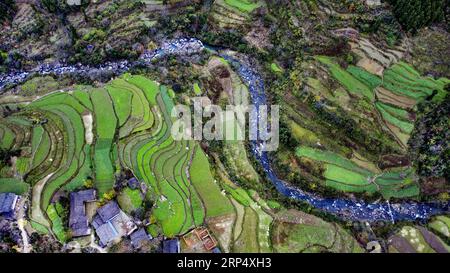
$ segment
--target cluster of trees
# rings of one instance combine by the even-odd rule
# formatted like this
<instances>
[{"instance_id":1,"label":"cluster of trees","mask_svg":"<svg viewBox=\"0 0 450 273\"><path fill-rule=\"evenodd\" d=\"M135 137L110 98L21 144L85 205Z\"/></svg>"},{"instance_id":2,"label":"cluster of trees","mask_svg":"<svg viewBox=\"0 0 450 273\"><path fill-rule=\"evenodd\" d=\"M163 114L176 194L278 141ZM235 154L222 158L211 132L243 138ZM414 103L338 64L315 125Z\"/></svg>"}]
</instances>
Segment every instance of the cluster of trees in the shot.
<instances>
[{"instance_id":1,"label":"cluster of trees","mask_svg":"<svg viewBox=\"0 0 450 273\"><path fill-rule=\"evenodd\" d=\"M406 30L414 32L421 28L429 25L433 23L440 22L444 20L449 7L447 0L388 0L392 4L394 13L398 20L403 26Z\"/></svg>"},{"instance_id":2,"label":"cluster of trees","mask_svg":"<svg viewBox=\"0 0 450 273\"><path fill-rule=\"evenodd\" d=\"M441 102L437 104L431 101L426 101L420 104L418 108L418 116L413 133L409 142L411 156L417 169L418 174L423 177L444 177L449 184L450 178L450 135L448 128L450 121L450 93L447 93L445 99ZM446 89L450 92L450 84Z\"/></svg>"},{"instance_id":3,"label":"cluster of trees","mask_svg":"<svg viewBox=\"0 0 450 273\"><path fill-rule=\"evenodd\" d=\"M15 12L16 10L15 0L3 0L1 1L0 2L0 23L2 23L6 20L10 20Z\"/></svg>"},{"instance_id":4,"label":"cluster of trees","mask_svg":"<svg viewBox=\"0 0 450 273\"><path fill-rule=\"evenodd\" d=\"M45 8L49 11L53 13L63 13L67 12L71 10L79 10L80 8L89 4L88 0L69 1L65 0L42 0L41 2Z\"/></svg>"},{"instance_id":5,"label":"cluster of trees","mask_svg":"<svg viewBox=\"0 0 450 273\"><path fill-rule=\"evenodd\" d=\"M0 149L0 168L7 165L9 166L11 157L18 156L20 155L21 151L19 150L8 150L1 148Z\"/></svg>"}]
</instances>

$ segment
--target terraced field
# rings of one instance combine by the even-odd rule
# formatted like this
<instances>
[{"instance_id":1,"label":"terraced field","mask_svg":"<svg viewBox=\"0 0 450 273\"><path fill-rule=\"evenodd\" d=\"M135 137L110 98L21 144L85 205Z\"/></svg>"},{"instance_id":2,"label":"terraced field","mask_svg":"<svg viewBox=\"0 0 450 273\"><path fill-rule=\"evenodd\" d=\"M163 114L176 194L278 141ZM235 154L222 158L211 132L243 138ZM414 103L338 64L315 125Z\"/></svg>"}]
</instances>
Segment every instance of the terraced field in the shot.
<instances>
[{"instance_id":1,"label":"terraced field","mask_svg":"<svg viewBox=\"0 0 450 273\"><path fill-rule=\"evenodd\" d=\"M251 13L256 9L260 7L264 4L262 1L252 0L218 0L213 3L211 10L211 14L209 19L215 24L222 28L228 29L233 28L241 28L246 26L251 19Z\"/></svg>"},{"instance_id":2,"label":"terraced field","mask_svg":"<svg viewBox=\"0 0 450 273\"><path fill-rule=\"evenodd\" d=\"M233 243L232 248L234 252L246 253L251 252L261 252L263 253L272 252L270 233L271 225L273 220L272 215L267 212L271 210L262 199L261 200L255 191L247 191L239 187L227 180L222 186L233 204L236 215L236 220L234 221L233 234Z\"/></svg>"},{"instance_id":3,"label":"terraced field","mask_svg":"<svg viewBox=\"0 0 450 273\"><path fill-rule=\"evenodd\" d=\"M375 134L385 133L394 140L399 149L406 152L409 138L414 128L416 105L426 99L439 102L446 95L445 86L450 80L446 78L434 79L430 77L421 76L414 68L392 56L385 60L386 65L392 65L383 69L381 73L375 73L360 63L343 68L333 57L316 56L317 64L324 69L318 73L318 79L312 77L308 79L307 85L315 96L329 101L333 107L339 106L359 124L361 119L369 122L365 126L371 126ZM351 192L379 192L386 198L395 197L399 198L419 195L419 189L410 173L395 172L386 174L374 172L377 168L367 168L377 162L368 162L367 167L357 165L350 160L339 155L329 152L325 149L311 149L303 146L298 148L297 155L321 163L325 169L322 179L326 185L342 191ZM291 126L296 137L304 145L316 146L318 139L294 122ZM328 75L336 85L325 83ZM363 113L355 113L355 110Z\"/></svg>"},{"instance_id":4,"label":"terraced field","mask_svg":"<svg viewBox=\"0 0 450 273\"><path fill-rule=\"evenodd\" d=\"M324 252L347 253L359 253L364 251L352 236L341 227L334 223L328 223L317 217L293 210L288 210L278 213L272 232L272 236L274 251L282 253L317 253Z\"/></svg>"},{"instance_id":5,"label":"terraced field","mask_svg":"<svg viewBox=\"0 0 450 273\"><path fill-rule=\"evenodd\" d=\"M435 219L430 222L428 226L430 228L438 234L440 234L444 237L446 238L450 238L450 217L444 215L440 216L435 217Z\"/></svg>"},{"instance_id":6,"label":"terraced field","mask_svg":"<svg viewBox=\"0 0 450 273\"><path fill-rule=\"evenodd\" d=\"M104 88L92 88L88 86L78 86L71 92L55 92L42 97L25 106L23 112L7 117L1 124L2 148L19 148L23 151L13 166L2 169L0 181L0 191L22 193L26 192L31 186L32 206L30 217L41 230L50 230L63 242L65 237L58 214L55 210L52 198L60 190L72 191L83 186L91 176L100 198L113 191L117 173L124 169L131 170L139 180L145 182L149 189L145 198L156 202L152 213L161 227L164 234L169 237L184 233L193 227L202 225L208 217L219 217L233 212L233 207L214 180L210 172L208 159L195 141L174 141L170 133L172 121L170 113L174 106L172 90L144 77L126 74L108 83ZM128 194L126 201L131 210L142 205L134 194ZM13 178L18 173L21 179Z\"/></svg>"},{"instance_id":7,"label":"terraced field","mask_svg":"<svg viewBox=\"0 0 450 273\"><path fill-rule=\"evenodd\" d=\"M434 234L423 227L419 226L404 226L398 233L392 236L389 240L389 252L394 253L400 252L401 253L450 253L450 247L444 243L441 239Z\"/></svg>"},{"instance_id":8,"label":"terraced field","mask_svg":"<svg viewBox=\"0 0 450 273\"><path fill-rule=\"evenodd\" d=\"M413 128L414 120L413 116L414 110L414 106L424 99L432 97L433 101L440 101L445 95L445 86L450 80L446 78L434 79L430 77L423 77L411 66L403 62L399 62L384 70L381 77L370 72L359 66L354 66L350 65L347 69L342 68L329 57L321 56L317 56L316 59L325 65L331 74L349 93L358 97L365 97L374 104L381 118L381 124L388 132L394 136L402 147L406 147L411 132ZM310 79L310 84L315 89L324 90L324 88L313 84L315 79Z\"/></svg>"},{"instance_id":9,"label":"terraced field","mask_svg":"<svg viewBox=\"0 0 450 273\"><path fill-rule=\"evenodd\" d=\"M92 102L95 115L96 132L93 162L95 170L95 184L100 196L106 193L113 187L115 180L113 163L111 155L112 150L112 146L115 136L117 124L117 119L114 110L112 102L108 93L105 89L95 89L91 91L90 97Z\"/></svg>"},{"instance_id":10,"label":"terraced field","mask_svg":"<svg viewBox=\"0 0 450 273\"><path fill-rule=\"evenodd\" d=\"M411 170L407 170L396 172L375 173L358 165L352 161L337 154L332 152L317 149L305 146L297 148L296 155L300 158L307 158L324 165L325 169L323 176L325 180L325 185L345 192L366 192L370 194L375 192L379 192L387 199L394 197L399 198L417 196L419 193L419 186L413 179Z\"/></svg>"}]
</instances>

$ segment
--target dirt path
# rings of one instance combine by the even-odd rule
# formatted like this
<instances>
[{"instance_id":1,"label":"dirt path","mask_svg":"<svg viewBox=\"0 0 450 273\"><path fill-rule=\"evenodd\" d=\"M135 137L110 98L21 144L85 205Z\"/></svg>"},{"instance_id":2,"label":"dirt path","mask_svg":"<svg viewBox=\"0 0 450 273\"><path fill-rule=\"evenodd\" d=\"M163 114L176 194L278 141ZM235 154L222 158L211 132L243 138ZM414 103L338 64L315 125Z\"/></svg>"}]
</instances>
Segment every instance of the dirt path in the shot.
<instances>
[{"instance_id":1,"label":"dirt path","mask_svg":"<svg viewBox=\"0 0 450 273\"><path fill-rule=\"evenodd\" d=\"M40 208L41 193L46 183L54 173L51 173L41 180L33 187L32 192L31 216L32 219L37 222L45 226L49 227L50 225L47 220L42 211L41 206Z\"/></svg>"},{"instance_id":2,"label":"dirt path","mask_svg":"<svg viewBox=\"0 0 450 273\"><path fill-rule=\"evenodd\" d=\"M19 209L17 215L17 219L18 227L20 230L23 244L23 248L22 252L25 253L30 253L33 247L29 244L28 235L25 229L25 226L27 222L25 218L26 213L26 209L27 203L26 204L27 198L23 196L20 200L18 204Z\"/></svg>"}]
</instances>

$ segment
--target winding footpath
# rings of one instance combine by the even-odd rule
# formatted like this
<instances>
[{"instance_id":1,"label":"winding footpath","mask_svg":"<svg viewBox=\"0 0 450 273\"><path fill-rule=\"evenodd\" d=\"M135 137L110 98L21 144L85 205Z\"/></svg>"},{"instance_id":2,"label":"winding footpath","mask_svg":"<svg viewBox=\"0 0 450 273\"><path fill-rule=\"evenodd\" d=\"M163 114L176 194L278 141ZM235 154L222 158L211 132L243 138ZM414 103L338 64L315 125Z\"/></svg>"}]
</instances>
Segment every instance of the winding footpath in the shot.
<instances>
[{"instance_id":1,"label":"winding footpath","mask_svg":"<svg viewBox=\"0 0 450 273\"><path fill-rule=\"evenodd\" d=\"M260 152L262 142L252 141L251 146L252 153L260 163L269 179L280 193L288 197L305 202L316 208L344 219L358 221L396 221L405 220L410 221L427 219L434 215L449 213L449 203L427 203L407 202L392 204L388 202L368 203L361 200L354 200L339 198L324 198L290 186L285 182L278 178L271 166L268 152ZM138 61L131 63L127 61L115 62L109 62L97 67L79 65L43 64L30 71L19 71L0 75L0 90L9 84L17 84L26 80L30 75L37 74L43 75L50 74L62 75L67 74L85 75L103 71L112 72L117 75L125 72L136 65L147 65L164 56L171 55L190 55L198 53L206 48L201 41L191 38L183 38L164 43L159 49L144 53ZM257 108L261 105L265 105L267 100L264 83L260 75L249 66L235 58L227 55L220 55L230 62L249 89L252 102Z\"/></svg>"}]
</instances>

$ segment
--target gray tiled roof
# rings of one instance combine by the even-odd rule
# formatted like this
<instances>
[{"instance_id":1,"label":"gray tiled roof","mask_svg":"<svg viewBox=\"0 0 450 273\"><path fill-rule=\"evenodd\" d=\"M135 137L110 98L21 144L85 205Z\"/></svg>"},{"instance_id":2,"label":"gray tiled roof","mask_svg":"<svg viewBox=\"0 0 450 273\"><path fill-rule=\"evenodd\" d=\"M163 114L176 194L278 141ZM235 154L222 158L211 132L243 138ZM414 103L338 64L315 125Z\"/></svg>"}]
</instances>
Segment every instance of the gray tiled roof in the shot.
<instances>
[{"instance_id":1,"label":"gray tiled roof","mask_svg":"<svg viewBox=\"0 0 450 273\"><path fill-rule=\"evenodd\" d=\"M130 237L132 244L135 248L140 247L143 242L148 241L151 239L151 236L147 234L144 228L141 228L131 234Z\"/></svg>"},{"instance_id":2,"label":"gray tiled roof","mask_svg":"<svg viewBox=\"0 0 450 273\"><path fill-rule=\"evenodd\" d=\"M167 240L163 241L163 253L180 253L180 247L179 240L177 239L170 239L172 240Z\"/></svg>"},{"instance_id":3,"label":"gray tiled roof","mask_svg":"<svg viewBox=\"0 0 450 273\"><path fill-rule=\"evenodd\" d=\"M14 207L18 197L16 194L12 193L0 193L0 214L5 213L9 213L13 211L14 209Z\"/></svg>"},{"instance_id":4,"label":"gray tiled roof","mask_svg":"<svg viewBox=\"0 0 450 273\"><path fill-rule=\"evenodd\" d=\"M217 247L215 247L212 251L212 253L221 253L221 250Z\"/></svg>"},{"instance_id":5,"label":"gray tiled roof","mask_svg":"<svg viewBox=\"0 0 450 273\"><path fill-rule=\"evenodd\" d=\"M96 232L100 240L100 244L103 246L105 246L110 242L117 238L119 236L117 231L116 230L110 222L108 222L96 228Z\"/></svg>"},{"instance_id":6,"label":"gray tiled roof","mask_svg":"<svg viewBox=\"0 0 450 273\"><path fill-rule=\"evenodd\" d=\"M70 193L70 209L69 226L72 230L72 235L75 237L88 235L91 231L89 227L87 218L85 214L85 202L90 202L96 200L96 192L93 188L88 190L85 190L77 192Z\"/></svg>"},{"instance_id":7,"label":"gray tiled roof","mask_svg":"<svg viewBox=\"0 0 450 273\"><path fill-rule=\"evenodd\" d=\"M109 202L97 210L98 215L100 216L103 222L107 222L109 221L120 213L120 209L118 205L115 201L111 201Z\"/></svg>"},{"instance_id":8,"label":"gray tiled roof","mask_svg":"<svg viewBox=\"0 0 450 273\"><path fill-rule=\"evenodd\" d=\"M96 214L93 219L92 222L92 226L96 229L100 226L106 223L102 221L101 217L97 214Z\"/></svg>"},{"instance_id":9,"label":"gray tiled roof","mask_svg":"<svg viewBox=\"0 0 450 273\"><path fill-rule=\"evenodd\" d=\"M140 186L140 184L138 180L134 177L128 180L128 186L132 189L138 189Z\"/></svg>"}]
</instances>

